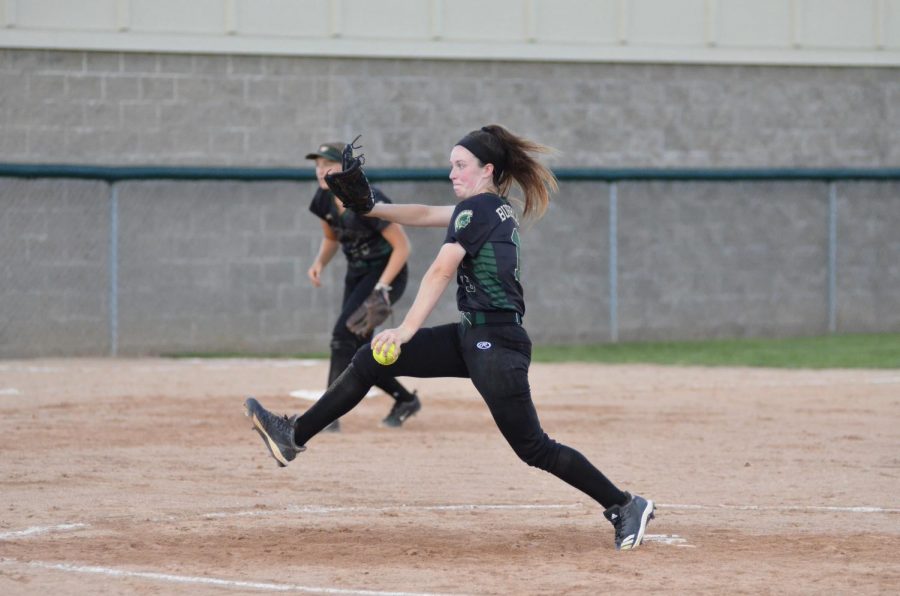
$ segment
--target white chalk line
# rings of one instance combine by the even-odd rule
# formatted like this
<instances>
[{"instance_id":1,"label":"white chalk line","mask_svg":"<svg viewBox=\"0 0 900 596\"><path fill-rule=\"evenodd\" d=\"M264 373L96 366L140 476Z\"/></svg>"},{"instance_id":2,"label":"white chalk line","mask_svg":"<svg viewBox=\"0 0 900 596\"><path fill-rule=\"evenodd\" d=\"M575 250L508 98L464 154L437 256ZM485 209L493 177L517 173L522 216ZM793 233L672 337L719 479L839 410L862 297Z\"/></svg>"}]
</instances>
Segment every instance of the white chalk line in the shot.
<instances>
[{"instance_id":1,"label":"white chalk line","mask_svg":"<svg viewBox=\"0 0 900 596\"><path fill-rule=\"evenodd\" d=\"M317 390L300 389L289 392L291 397L313 401L317 401L325 393L325 389ZM385 394L379 390L373 388L364 396L369 398Z\"/></svg>"},{"instance_id":2,"label":"white chalk line","mask_svg":"<svg viewBox=\"0 0 900 596\"><path fill-rule=\"evenodd\" d=\"M530 505L524 504L463 504L455 505L413 506L404 505L377 507L355 506L340 507L328 506L302 506L294 505L275 510L254 510L230 512L215 512L204 514L202 518L211 519L237 517L250 517L292 514L328 514L351 513L378 513L412 511L480 511L503 510L533 510L572 509L581 508L581 504L550 504L544 505L534 504Z\"/></svg>"},{"instance_id":3,"label":"white chalk line","mask_svg":"<svg viewBox=\"0 0 900 596\"><path fill-rule=\"evenodd\" d=\"M209 519L236 517L259 517L288 514L311 514L374 513L428 511L478 511L578 509L584 506L579 503L572 504L469 504L447 505L403 505L376 507L366 506L339 506L293 505L283 508L268 510L251 510L228 512L213 512L202 514L202 518ZM657 504L658 508L679 510L712 510L716 509L754 511L802 511L852 513L900 513L900 509L864 506L791 506L730 505L724 504L712 505L690 504Z\"/></svg>"},{"instance_id":4,"label":"white chalk line","mask_svg":"<svg viewBox=\"0 0 900 596\"><path fill-rule=\"evenodd\" d=\"M21 393L18 389L14 388L0 388L0 395L20 395Z\"/></svg>"},{"instance_id":5,"label":"white chalk line","mask_svg":"<svg viewBox=\"0 0 900 596\"><path fill-rule=\"evenodd\" d=\"M567 510L584 508L580 502L569 504L466 504L444 505L397 505L376 507L368 506L346 506L292 505L276 509L260 509L202 513L198 514L199 519L219 519L243 517L263 517L290 514L324 515L350 513L383 513L424 511L447 512L498 511L533 510ZM835 506L791 505L776 506L719 504L715 505L656 503L657 509L686 510L780 511L798 511L866 514L900 514L900 508L892 508L868 506ZM15 531L0 532L0 540L8 540L24 538L51 533L80 530L91 526L86 523L68 523L49 526L37 526ZM155 522L187 521L189 516L164 516L141 521Z\"/></svg>"},{"instance_id":6,"label":"white chalk line","mask_svg":"<svg viewBox=\"0 0 900 596\"><path fill-rule=\"evenodd\" d=\"M866 506L831 506L793 505L771 506L749 505L730 505L726 504L710 505L682 504L657 504L657 507L665 509L700 510L713 510L717 509L747 511L801 511L824 512L857 513L900 513L900 508L889 508Z\"/></svg>"},{"instance_id":7,"label":"white chalk line","mask_svg":"<svg viewBox=\"0 0 900 596\"><path fill-rule=\"evenodd\" d=\"M89 527L88 524L80 523L73 523L69 524L61 524L50 526L35 526L21 530L4 532L0 533L0 541L5 540L24 538L45 534L68 531L72 531Z\"/></svg>"},{"instance_id":8,"label":"white chalk line","mask_svg":"<svg viewBox=\"0 0 900 596\"><path fill-rule=\"evenodd\" d=\"M137 578L172 583L219 586L224 587L250 589L262 591L293 592L300 592L320 594L334 594L354 596L460 596L425 592L407 592L333 588L251 581L233 580L212 577L190 576L153 572L133 571L106 567L37 561L21 561L10 558L0 558L0 564L13 565L75 573L104 575L112 577Z\"/></svg>"}]
</instances>

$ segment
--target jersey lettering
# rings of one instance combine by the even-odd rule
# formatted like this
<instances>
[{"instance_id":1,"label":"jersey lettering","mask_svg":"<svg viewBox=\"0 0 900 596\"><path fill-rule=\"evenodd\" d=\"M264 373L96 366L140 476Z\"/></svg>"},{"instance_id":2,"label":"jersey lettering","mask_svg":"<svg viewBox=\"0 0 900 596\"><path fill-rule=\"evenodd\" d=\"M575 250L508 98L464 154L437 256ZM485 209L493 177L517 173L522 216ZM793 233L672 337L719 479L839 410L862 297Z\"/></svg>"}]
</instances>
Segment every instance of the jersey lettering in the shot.
<instances>
[{"instance_id":1,"label":"jersey lettering","mask_svg":"<svg viewBox=\"0 0 900 596\"><path fill-rule=\"evenodd\" d=\"M501 222L505 221L506 219L511 218L518 224L518 220L515 213L513 208L509 205L502 205L495 210L500 219Z\"/></svg>"}]
</instances>

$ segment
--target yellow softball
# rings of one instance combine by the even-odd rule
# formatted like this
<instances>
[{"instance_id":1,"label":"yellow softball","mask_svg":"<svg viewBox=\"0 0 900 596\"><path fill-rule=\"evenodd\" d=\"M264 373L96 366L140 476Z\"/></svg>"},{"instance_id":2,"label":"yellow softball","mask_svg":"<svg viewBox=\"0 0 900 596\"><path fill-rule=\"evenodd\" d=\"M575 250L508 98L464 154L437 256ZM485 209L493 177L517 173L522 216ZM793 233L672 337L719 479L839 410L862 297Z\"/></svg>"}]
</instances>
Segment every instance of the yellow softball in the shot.
<instances>
[{"instance_id":1,"label":"yellow softball","mask_svg":"<svg viewBox=\"0 0 900 596\"><path fill-rule=\"evenodd\" d=\"M377 353L373 347L373 357L378 364L386 365L390 365L397 361L398 357L396 353L396 346L392 343L385 352L384 348L384 344L382 344L382 351Z\"/></svg>"}]
</instances>

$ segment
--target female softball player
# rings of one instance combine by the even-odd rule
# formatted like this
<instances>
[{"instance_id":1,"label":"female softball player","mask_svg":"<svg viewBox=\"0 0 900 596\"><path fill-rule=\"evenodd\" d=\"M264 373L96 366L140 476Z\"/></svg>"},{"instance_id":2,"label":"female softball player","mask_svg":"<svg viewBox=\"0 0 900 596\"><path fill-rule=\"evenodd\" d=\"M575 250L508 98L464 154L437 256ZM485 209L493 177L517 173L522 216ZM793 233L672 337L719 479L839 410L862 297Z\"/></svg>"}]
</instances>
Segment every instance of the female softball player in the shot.
<instances>
[{"instance_id":1,"label":"female softball player","mask_svg":"<svg viewBox=\"0 0 900 596\"><path fill-rule=\"evenodd\" d=\"M528 464L549 472L593 498L605 508L604 515L614 525L616 550L629 550L640 546L655 503L619 489L579 452L548 437L541 427L531 396L528 379L532 343L522 324L525 308L520 280L520 239L517 215L506 196L514 183L524 192L523 216L538 218L542 216L557 185L553 174L529 154L548 151L544 146L517 136L496 124L469 133L452 148L450 178L459 204L445 207L375 203L368 215L407 225L447 227L444 244L422 280L415 301L400 326L380 332L354 356L353 362L315 405L301 415L290 418L267 411L255 398L247 398L245 408L274 459L282 466L293 460L315 434L357 405L372 385L391 375L419 377L469 377L487 405L501 433L518 456ZM457 298L461 322L426 328L421 327L452 278L457 280ZM393 344L400 357L390 367L377 363L372 354Z\"/></svg>"},{"instance_id":2,"label":"female softball player","mask_svg":"<svg viewBox=\"0 0 900 596\"><path fill-rule=\"evenodd\" d=\"M403 295L408 279L407 261L410 251L410 243L401 225L379 219L363 217L345 208L329 189L325 182L325 176L331 172L341 170L341 154L344 144L336 143L323 143L317 150L305 155L316 162L316 175L319 187L310 204L310 211L321 220L323 238L317 256L307 272L312 285L320 288L322 272L340 247L345 255L348 266L344 281L342 308L333 328L330 347L331 351L328 381L328 387L350 363L357 349L369 342L372 334L361 336L348 329L347 320L374 290L387 293L391 305ZM382 422L385 426L400 427L406 419L421 410L420 400L414 392L410 392L392 376L385 376L375 384L396 401L391 410ZM377 202L390 203L389 199L377 189L373 189ZM340 430L339 420L334 420L325 430L335 432Z\"/></svg>"}]
</instances>

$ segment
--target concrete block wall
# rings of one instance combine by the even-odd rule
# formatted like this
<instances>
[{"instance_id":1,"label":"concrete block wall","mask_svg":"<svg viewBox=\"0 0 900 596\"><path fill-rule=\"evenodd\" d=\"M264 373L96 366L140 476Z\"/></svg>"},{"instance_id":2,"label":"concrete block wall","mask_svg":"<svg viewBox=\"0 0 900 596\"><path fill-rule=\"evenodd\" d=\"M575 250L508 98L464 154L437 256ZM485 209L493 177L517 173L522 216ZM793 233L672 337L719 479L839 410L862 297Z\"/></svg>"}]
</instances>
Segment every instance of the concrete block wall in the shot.
<instances>
[{"instance_id":1,"label":"concrete block wall","mask_svg":"<svg viewBox=\"0 0 900 596\"><path fill-rule=\"evenodd\" d=\"M573 64L290 58L0 50L0 162L308 167L302 156L319 142L362 134L371 167L444 167L452 144L466 131L496 121L561 150L547 160L556 167L897 167L900 163L900 79L897 69ZM118 183L117 341L119 354L324 351L340 297L343 266L340 256L328 272L326 289L312 290L304 274L318 247L321 227L306 211L315 184L147 181ZM618 333L620 340L815 334L827 332L828 188L821 183L657 183L619 183ZM95 181L0 179L0 357L110 353L109 186ZM607 341L611 334L609 311L609 184L568 181L545 219L523 232L528 329L538 342ZM900 188L896 182L838 184L838 330L873 332L899 330ZM439 230L411 230L413 282L398 307L402 314L444 235ZM446 203L454 201L447 182L381 184L396 201ZM450 291L430 322L441 323L455 316Z\"/></svg>"},{"instance_id":2,"label":"concrete block wall","mask_svg":"<svg viewBox=\"0 0 900 596\"><path fill-rule=\"evenodd\" d=\"M808 335L824 332L828 324L827 280L828 196L826 184L754 182L742 183L657 183L624 186L620 191L620 227L623 233L620 250L622 327L625 338L648 339L674 336L685 338Z\"/></svg>"},{"instance_id":3,"label":"concrete block wall","mask_svg":"<svg viewBox=\"0 0 900 596\"><path fill-rule=\"evenodd\" d=\"M839 186L838 219L837 235L841 247L837 255L839 306L837 320L839 328L873 332L883 332L900 329L900 239L898 215L900 211L900 184L883 184L862 183Z\"/></svg>"},{"instance_id":4,"label":"concrete block wall","mask_svg":"<svg viewBox=\"0 0 900 596\"><path fill-rule=\"evenodd\" d=\"M37 355L91 355L105 353L109 342L108 313L108 246L109 212L103 199L106 184L88 181L43 180L29 181L0 178L0 357Z\"/></svg>"},{"instance_id":5,"label":"concrete block wall","mask_svg":"<svg viewBox=\"0 0 900 596\"><path fill-rule=\"evenodd\" d=\"M323 140L363 134L372 167L433 167L446 165L449 147L466 131L495 120L561 150L550 162L565 167L645 166L650 167L761 167L890 166L900 164L900 68L642 65L351 59L0 50L0 160L22 162L69 162L103 164L302 166L305 152Z\"/></svg>"}]
</instances>

